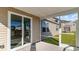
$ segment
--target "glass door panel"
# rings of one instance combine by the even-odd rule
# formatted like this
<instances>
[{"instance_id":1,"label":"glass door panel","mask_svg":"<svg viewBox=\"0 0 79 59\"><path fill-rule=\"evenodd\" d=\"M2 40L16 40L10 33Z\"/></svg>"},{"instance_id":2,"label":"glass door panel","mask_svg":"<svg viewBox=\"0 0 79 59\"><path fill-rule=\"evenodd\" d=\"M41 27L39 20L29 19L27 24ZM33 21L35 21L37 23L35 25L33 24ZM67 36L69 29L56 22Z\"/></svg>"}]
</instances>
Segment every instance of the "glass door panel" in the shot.
<instances>
[{"instance_id":1,"label":"glass door panel","mask_svg":"<svg viewBox=\"0 0 79 59\"><path fill-rule=\"evenodd\" d=\"M30 25L31 27L30 23L30 19L26 18L24 18L24 44L31 42L30 41L31 34Z\"/></svg>"},{"instance_id":2,"label":"glass door panel","mask_svg":"<svg viewBox=\"0 0 79 59\"><path fill-rule=\"evenodd\" d=\"M17 15L11 14L11 49L22 45L22 17Z\"/></svg>"}]
</instances>

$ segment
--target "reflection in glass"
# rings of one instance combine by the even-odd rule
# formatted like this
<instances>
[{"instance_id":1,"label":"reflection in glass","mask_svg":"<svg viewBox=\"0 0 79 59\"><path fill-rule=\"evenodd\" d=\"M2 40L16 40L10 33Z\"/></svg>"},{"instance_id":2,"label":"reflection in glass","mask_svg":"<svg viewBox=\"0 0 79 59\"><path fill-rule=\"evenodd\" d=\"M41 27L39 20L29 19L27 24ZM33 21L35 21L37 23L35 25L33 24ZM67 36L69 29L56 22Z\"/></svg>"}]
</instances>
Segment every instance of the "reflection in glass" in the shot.
<instances>
[{"instance_id":1,"label":"reflection in glass","mask_svg":"<svg viewBox=\"0 0 79 59\"><path fill-rule=\"evenodd\" d=\"M19 46L23 43L21 43L22 37L22 17L17 15L11 14L11 48L14 48Z\"/></svg>"},{"instance_id":2,"label":"reflection in glass","mask_svg":"<svg viewBox=\"0 0 79 59\"><path fill-rule=\"evenodd\" d=\"M30 41L30 35L31 37L30 32L30 19L26 18L24 18L24 44L31 42Z\"/></svg>"}]
</instances>

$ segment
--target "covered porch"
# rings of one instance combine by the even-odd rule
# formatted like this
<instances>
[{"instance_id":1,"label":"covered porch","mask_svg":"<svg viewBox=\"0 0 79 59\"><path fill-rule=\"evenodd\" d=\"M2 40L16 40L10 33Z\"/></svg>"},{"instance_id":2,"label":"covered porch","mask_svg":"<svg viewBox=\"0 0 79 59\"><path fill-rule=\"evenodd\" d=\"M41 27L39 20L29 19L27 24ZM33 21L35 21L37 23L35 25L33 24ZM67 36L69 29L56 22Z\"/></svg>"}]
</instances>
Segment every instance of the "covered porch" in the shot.
<instances>
[{"instance_id":1,"label":"covered porch","mask_svg":"<svg viewBox=\"0 0 79 59\"><path fill-rule=\"evenodd\" d=\"M79 8L71 7L14 7L12 8L0 8L1 16L0 16L2 20L1 21L1 25L2 25L1 29L5 29L1 32L3 33L1 34L5 34L5 38L4 37L4 35L0 36L4 39L2 41L1 39L1 45L2 49L6 50L19 51L62 51L69 50L67 51L72 50L70 51L75 50L79 50L79 26L76 26L75 34L76 32L75 38L76 36L75 41L73 39L73 41L75 45L73 48L71 45L63 44L62 42L62 29L61 18L60 16L70 14L77 13L78 16L77 17L76 25L78 25L79 23L78 18L79 20ZM44 20L48 22L48 23L46 24L51 23L49 27L50 27L51 31L48 29L46 25L47 30L46 28L46 31L45 28L43 28L44 33L45 31L49 32L50 32L49 34L45 33L44 34L48 35L51 33L52 34L51 37L54 38L54 36L57 36L56 37L58 41L56 43L58 44L56 45L53 44L54 43L56 42L53 42L49 39L52 44L51 45L48 40L48 42L44 42L42 39L42 35L40 34L42 34L41 23L42 20ZM65 40L66 42L70 39L70 42L67 43L71 43L71 38L67 39L67 41L65 36ZM65 35L69 34L72 35L74 34L71 34L73 31L72 29L71 31L72 31L71 33L64 33ZM2 15L3 16L5 16L4 20L3 18ZM70 31L70 30L67 30L66 31ZM57 19L58 21L55 20ZM8 30L6 31L4 30ZM5 31L5 33L3 32ZM56 35L54 34L58 34ZM51 36L49 36L47 36L49 37ZM5 21L7 22L4 22ZM73 25L74 27L74 24ZM3 26L4 25L6 26ZM57 27L59 28L56 28ZM64 31L66 30L64 30L63 31Z\"/></svg>"},{"instance_id":2,"label":"covered porch","mask_svg":"<svg viewBox=\"0 0 79 59\"><path fill-rule=\"evenodd\" d=\"M53 7L47 8L48 7L44 8L46 7L42 8L44 7L40 8L42 7L37 8L39 7L35 7L29 8L30 7L26 8L18 8L20 7L16 8L16 9L20 9L20 10L28 12L29 10L30 12L28 13L31 13L32 14L40 17L40 20L47 19L46 21L53 23L55 23L51 20L49 19L52 17L54 17L68 14L73 13L78 13L79 11L78 12L79 8L70 8L64 7L66 8L62 7L61 8L55 7L57 8ZM58 46L44 42L41 41L41 21L40 24L40 39L39 40L40 42L34 44L33 42L33 46L32 43L29 47L29 52L32 46L33 49L34 46L35 51L63 51L67 49L67 50L71 50L71 51L76 49L74 48L78 49L78 36L76 36L76 39L75 37L76 41L76 47L72 47L72 46L69 47L68 45L62 44L61 39L62 41L61 36L62 32L60 31L62 31L60 23L59 24L59 33L58 31L59 35L59 41L58 45L60 46ZM79 35L78 34L78 25L77 27L77 31L76 35ZM26 50L26 48L23 48L23 50ZM78 24L77 22L76 24ZM20 50L22 50L21 48ZM39 12L38 13L38 11L39 11ZM60 18L59 19L60 21Z\"/></svg>"}]
</instances>

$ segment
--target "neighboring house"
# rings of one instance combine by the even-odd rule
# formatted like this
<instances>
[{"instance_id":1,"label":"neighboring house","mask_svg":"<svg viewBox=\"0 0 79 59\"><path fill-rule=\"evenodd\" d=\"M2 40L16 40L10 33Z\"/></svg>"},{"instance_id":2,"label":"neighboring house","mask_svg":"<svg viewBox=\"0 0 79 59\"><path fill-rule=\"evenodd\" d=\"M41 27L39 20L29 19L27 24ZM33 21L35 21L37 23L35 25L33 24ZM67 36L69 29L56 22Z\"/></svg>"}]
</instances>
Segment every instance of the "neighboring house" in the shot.
<instances>
[{"instance_id":1,"label":"neighboring house","mask_svg":"<svg viewBox=\"0 0 79 59\"><path fill-rule=\"evenodd\" d=\"M65 21L62 20L61 23L62 32L75 32L76 30L76 23L75 22Z\"/></svg>"},{"instance_id":2,"label":"neighboring house","mask_svg":"<svg viewBox=\"0 0 79 59\"><path fill-rule=\"evenodd\" d=\"M58 35L59 31L58 32L59 28L59 25L55 23L58 23L56 19L52 18L50 18L50 21L47 21L47 19L43 19L41 22L41 31L42 37L52 37L56 35Z\"/></svg>"},{"instance_id":3,"label":"neighboring house","mask_svg":"<svg viewBox=\"0 0 79 59\"><path fill-rule=\"evenodd\" d=\"M52 37L56 35L58 35L59 31L59 25L58 25L54 23L51 22L54 22L58 23L56 18L49 18L49 20L53 20L50 22L46 20L48 19L46 19L45 19L41 21L41 31L42 37ZM76 24L77 23L68 21L62 20L61 21L61 26L62 32L75 32L76 30Z\"/></svg>"}]
</instances>

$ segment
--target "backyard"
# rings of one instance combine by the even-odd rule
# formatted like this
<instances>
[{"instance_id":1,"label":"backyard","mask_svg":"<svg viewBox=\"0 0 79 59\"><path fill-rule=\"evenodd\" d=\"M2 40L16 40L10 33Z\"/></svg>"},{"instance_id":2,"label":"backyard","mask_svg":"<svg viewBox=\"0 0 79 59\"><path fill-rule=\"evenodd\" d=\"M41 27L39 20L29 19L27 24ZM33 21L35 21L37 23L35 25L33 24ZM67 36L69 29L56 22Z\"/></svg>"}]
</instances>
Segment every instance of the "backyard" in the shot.
<instances>
[{"instance_id":1,"label":"backyard","mask_svg":"<svg viewBox=\"0 0 79 59\"><path fill-rule=\"evenodd\" d=\"M75 32L72 32L68 33L62 33L62 41L61 39L62 43L70 45L74 47L75 45L76 40L75 39ZM48 43L58 45L59 39L58 37L60 36L57 35L52 38L46 37L43 41Z\"/></svg>"}]
</instances>

